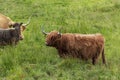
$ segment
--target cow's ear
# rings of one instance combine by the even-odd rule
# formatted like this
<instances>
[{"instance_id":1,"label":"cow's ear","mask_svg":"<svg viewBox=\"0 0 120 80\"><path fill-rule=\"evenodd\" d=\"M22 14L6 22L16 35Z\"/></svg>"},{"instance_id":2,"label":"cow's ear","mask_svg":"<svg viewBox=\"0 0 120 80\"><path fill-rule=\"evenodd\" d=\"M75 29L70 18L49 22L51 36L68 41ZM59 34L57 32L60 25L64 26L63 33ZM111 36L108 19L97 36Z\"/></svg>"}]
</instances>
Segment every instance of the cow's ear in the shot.
<instances>
[{"instance_id":1,"label":"cow's ear","mask_svg":"<svg viewBox=\"0 0 120 80\"><path fill-rule=\"evenodd\" d=\"M23 24L21 21L20 26Z\"/></svg>"},{"instance_id":2,"label":"cow's ear","mask_svg":"<svg viewBox=\"0 0 120 80\"><path fill-rule=\"evenodd\" d=\"M22 29L23 31L27 28L26 27L22 25Z\"/></svg>"}]
</instances>

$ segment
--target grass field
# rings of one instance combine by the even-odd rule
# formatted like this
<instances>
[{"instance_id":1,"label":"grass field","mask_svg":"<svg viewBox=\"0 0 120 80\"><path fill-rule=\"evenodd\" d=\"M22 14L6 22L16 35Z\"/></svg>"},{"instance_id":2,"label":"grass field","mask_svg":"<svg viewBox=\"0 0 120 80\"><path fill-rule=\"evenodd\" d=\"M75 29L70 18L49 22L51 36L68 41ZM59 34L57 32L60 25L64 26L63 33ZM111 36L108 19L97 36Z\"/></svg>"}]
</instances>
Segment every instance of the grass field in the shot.
<instances>
[{"instance_id":1,"label":"grass field","mask_svg":"<svg viewBox=\"0 0 120 80\"><path fill-rule=\"evenodd\" d=\"M58 0L4 0L0 0L0 13L1 13L8 16L13 20L19 22L27 22L29 16L33 15L31 19L31 22L27 29L24 32L25 39L22 42L21 40L17 46L10 47L12 46L7 46L3 49L4 48L0 48L0 80L120 80L120 0ZM58 30L62 28L61 32L64 33L68 32L71 33L79 33L84 34L95 33L99 33L103 34L106 40L105 45L105 53L107 64L107 66L103 65L101 59L102 58L100 58L95 66L91 64L91 61L86 62L81 60L68 58L69 59L63 59L59 58L57 51L57 50L51 47L46 47L45 44L45 37L41 32L41 28L39 28L43 25L44 25L45 31L49 32L53 30Z\"/></svg>"}]
</instances>

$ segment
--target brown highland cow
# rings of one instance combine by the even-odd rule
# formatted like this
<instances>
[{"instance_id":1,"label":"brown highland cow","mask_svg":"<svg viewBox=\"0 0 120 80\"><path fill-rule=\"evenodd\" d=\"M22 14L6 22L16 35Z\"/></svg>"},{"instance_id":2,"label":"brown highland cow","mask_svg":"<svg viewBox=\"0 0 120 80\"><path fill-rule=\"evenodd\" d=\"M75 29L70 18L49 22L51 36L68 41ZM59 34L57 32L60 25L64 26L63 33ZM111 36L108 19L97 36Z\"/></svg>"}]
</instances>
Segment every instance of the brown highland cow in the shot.
<instances>
[{"instance_id":1,"label":"brown highland cow","mask_svg":"<svg viewBox=\"0 0 120 80\"><path fill-rule=\"evenodd\" d=\"M85 60L92 59L92 63L94 66L100 54L102 54L102 61L105 65L106 61L105 62L104 48L104 37L100 34L76 34L68 33L62 34L57 31L53 31L49 33L47 33L43 31L42 31L45 35L46 33L46 45L48 46L55 47L58 51L59 56L63 58L67 57L68 56L76 58L79 58Z\"/></svg>"}]
</instances>

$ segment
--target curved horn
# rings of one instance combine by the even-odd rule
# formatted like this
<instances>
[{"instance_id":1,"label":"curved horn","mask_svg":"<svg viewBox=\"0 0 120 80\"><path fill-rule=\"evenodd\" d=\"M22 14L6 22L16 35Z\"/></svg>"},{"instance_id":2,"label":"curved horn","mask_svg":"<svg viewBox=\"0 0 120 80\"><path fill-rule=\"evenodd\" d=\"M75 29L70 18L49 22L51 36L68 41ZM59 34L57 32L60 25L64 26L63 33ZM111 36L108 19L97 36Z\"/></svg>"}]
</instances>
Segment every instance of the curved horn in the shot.
<instances>
[{"instance_id":1,"label":"curved horn","mask_svg":"<svg viewBox=\"0 0 120 80\"><path fill-rule=\"evenodd\" d=\"M61 31L63 28L64 27L60 27L58 31L61 32Z\"/></svg>"},{"instance_id":2,"label":"curved horn","mask_svg":"<svg viewBox=\"0 0 120 80\"><path fill-rule=\"evenodd\" d=\"M42 33L45 35L49 34L45 32L43 26L42 27Z\"/></svg>"},{"instance_id":3,"label":"curved horn","mask_svg":"<svg viewBox=\"0 0 120 80\"><path fill-rule=\"evenodd\" d=\"M62 34L61 31L63 28L64 27L60 27L58 31L60 31L57 33L61 35Z\"/></svg>"},{"instance_id":4,"label":"curved horn","mask_svg":"<svg viewBox=\"0 0 120 80\"><path fill-rule=\"evenodd\" d=\"M32 16L30 16L27 23L25 24L21 24L26 27L30 22Z\"/></svg>"}]
</instances>

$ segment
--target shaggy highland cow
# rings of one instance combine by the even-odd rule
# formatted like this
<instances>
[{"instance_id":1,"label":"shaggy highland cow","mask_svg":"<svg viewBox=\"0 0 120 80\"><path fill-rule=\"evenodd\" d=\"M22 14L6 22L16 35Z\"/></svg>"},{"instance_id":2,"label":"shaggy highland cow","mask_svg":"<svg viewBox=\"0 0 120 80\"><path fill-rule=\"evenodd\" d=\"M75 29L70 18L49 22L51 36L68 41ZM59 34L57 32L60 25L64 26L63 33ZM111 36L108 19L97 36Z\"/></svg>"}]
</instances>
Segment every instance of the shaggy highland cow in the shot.
<instances>
[{"instance_id":1,"label":"shaggy highland cow","mask_svg":"<svg viewBox=\"0 0 120 80\"><path fill-rule=\"evenodd\" d=\"M0 29L0 46L11 45L15 45L19 42L21 33L20 27L22 24L23 23L18 24L18 22L15 26L14 24L14 28L2 29Z\"/></svg>"},{"instance_id":2,"label":"shaggy highland cow","mask_svg":"<svg viewBox=\"0 0 120 80\"><path fill-rule=\"evenodd\" d=\"M66 58L64 57L68 56L76 58L79 58L85 60L92 59L92 63L94 66L100 54L102 54L102 60L104 64L106 63L104 53L104 37L100 34L76 34L68 33L62 34L56 31L53 31L49 33L46 33L44 30L43 32L46 36L46 45L48 46L55 47L58 51L59 56L63 58Z\"/></svg>"}]
</instances>

